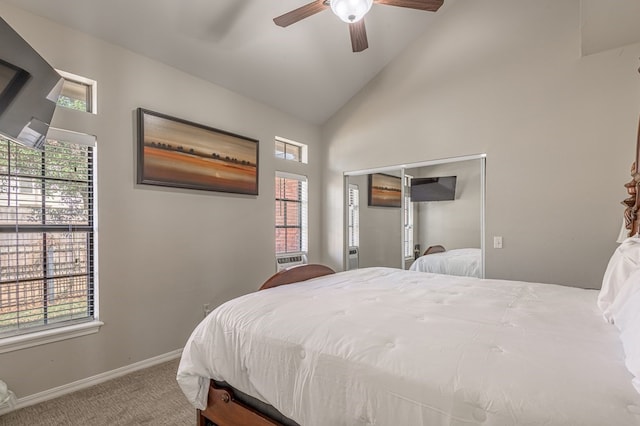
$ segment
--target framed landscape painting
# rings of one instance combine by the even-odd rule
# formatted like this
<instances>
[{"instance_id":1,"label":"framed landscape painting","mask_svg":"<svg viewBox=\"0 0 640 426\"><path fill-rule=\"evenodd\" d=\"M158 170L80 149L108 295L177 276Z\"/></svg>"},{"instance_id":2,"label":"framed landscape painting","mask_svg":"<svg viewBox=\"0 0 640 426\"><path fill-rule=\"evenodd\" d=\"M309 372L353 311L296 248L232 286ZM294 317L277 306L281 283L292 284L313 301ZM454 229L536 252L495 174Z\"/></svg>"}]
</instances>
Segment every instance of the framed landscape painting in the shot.
<instances>
[{"instance_id":1,"label":"framed landscape painting","mask_svg":"<svg viewBox=\"0 0 640 426\"><path fill-rule=\"evenodd\" d=\"M258 141L253 139L144 109L138 108L137 112L138 130L138 160L137 183L144 184L253 195L258 195Z\"/></svg>"},{"instance_id":2,"label":"framed landscape painting","mask_svg":"<svg viewBox=\"0 0 640 426\"><path fill-rule=\"evenodd\" d=\"M368 175L368 190L368 206L387 207L401 207L401 178L380 173Z\"/></svg>"}]
</instances>

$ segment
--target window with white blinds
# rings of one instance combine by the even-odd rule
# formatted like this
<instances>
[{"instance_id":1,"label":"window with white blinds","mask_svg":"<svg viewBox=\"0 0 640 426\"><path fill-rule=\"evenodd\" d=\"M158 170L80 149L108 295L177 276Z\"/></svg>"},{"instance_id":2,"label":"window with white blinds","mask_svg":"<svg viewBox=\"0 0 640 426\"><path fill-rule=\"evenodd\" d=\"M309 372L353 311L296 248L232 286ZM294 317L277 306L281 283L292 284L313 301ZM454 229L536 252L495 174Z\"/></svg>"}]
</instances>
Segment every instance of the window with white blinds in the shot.
<instances>
[{"instance_id":1,"label":"window with white blinds","mask_svg":"<svg viewBox=\"0 0 640 426\"><path fill-rule=\"evenodd\" d=\"M348 191L348 247L354 247L359 246L359 186L354 184L349 184Z\"/></svg>"},{"instance_id":2,"label":"window with white blinds","mask_svg":"<svg viewBox=\"0 0 640 426\"><path fill-rule=\"evenodd\" d=\"M47 139L43 151L26 148L13 142L0 138L0 337L22 334L94 319L94 146Z\"/></svg>"},{"instance_id":3,"label":"window with white blinds","mask_svg":"<svg viewBox=\"0 0 640 426\"><path fill-rule=\"evenodd\" d=\"M307 252L308 248L308 189L307 178L304 176L281 172L276 172L275 183L275 242L276 254Z\"/></svg>"}]
</instances>

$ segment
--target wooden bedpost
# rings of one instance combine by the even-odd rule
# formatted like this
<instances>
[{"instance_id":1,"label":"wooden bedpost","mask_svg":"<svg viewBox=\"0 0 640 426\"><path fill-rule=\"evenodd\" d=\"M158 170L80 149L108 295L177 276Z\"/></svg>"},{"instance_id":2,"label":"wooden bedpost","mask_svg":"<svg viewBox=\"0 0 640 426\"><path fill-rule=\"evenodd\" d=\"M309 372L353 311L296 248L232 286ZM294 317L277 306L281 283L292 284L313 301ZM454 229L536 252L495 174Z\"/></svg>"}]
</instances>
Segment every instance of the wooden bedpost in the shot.
<instances>
[{"instance_id":1,"label":"wooden bedpost","mask_svg":"<svg viewBox=\"0 0 640 426\"><path fill-rule=\"evenodd\" d=\"M628 230L628 236L632 236L637 235L640 230L640 222L638 219L638 213L640 210L640 172L639 168L640 164L640 121L639 119L637 146L636 144L636 156L631 168L631 172L632 180L624 185L629 196L621 203L626 206L624 213L625 228Z\"/></svg>"},{"instance_id":2,"label":"wooden bedpost","mask_svg":"<svg viewBox=\"0 0 640 426\"><path fill-rule=\"evenodd\" d=\"M626 206L624 213L624 225L628 232L627 236L631 236L638 235L640 224L638 218L638 213L640 210L640 119L639 121L635 160L632 165L631 172L632 180L624 185L629 196L621 203ZM637 71L640 72L640 67Z\"/></svg>"}]
</instances>

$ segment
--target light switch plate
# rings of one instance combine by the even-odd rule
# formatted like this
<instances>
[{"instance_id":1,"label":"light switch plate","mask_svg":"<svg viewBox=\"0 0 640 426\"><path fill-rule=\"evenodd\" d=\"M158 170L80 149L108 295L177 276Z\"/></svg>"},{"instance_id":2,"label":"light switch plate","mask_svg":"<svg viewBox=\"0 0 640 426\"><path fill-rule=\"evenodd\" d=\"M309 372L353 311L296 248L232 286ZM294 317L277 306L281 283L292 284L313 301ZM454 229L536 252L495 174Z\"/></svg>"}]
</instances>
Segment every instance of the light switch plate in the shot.
<instances>
[{"instance_id":1,"label":"light switch plate","mask_svg":"<svg viewBox=\"0 0 640 426\"><path fill-rule=\"evenodd\" d=\"M494 236L494 248L499 249L503 248L503 243L502 236Z\"/></svg>"}]
</instances>

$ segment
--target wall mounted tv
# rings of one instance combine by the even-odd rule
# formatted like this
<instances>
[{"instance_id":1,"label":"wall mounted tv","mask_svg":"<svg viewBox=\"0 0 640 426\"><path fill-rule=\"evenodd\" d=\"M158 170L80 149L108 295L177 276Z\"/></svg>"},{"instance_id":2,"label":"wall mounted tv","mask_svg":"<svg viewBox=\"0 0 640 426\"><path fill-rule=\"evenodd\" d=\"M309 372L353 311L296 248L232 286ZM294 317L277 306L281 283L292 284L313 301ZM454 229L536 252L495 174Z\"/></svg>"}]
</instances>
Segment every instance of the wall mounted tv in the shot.
<instances>
[{"instance_id":1,"label":"wall mounted tv","mask_svg":"<svg viewBox=\"0 0 640 426\"><path fill-rule=\"evenodd\" d=\"M7 22L0 18L0 135L30 147L42 149L63 83L63 79L16 31L11 28Z\"/></svg>"},{"instance_id":2,"label":"wall mounted tv","mask_svg":"<svg viewBox=\"0 0 640 426\"><path fill-rule=\"evenodd\" d=\"M411 180L410 195L412 202L436 201L455 200L455 195L456 184L457 176L446 176L444 177L414 178Z\"/></svg>"}]
</instances>

